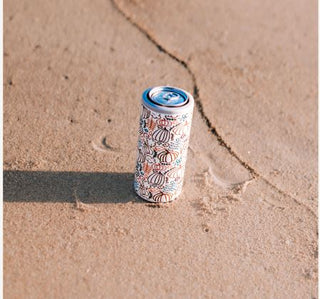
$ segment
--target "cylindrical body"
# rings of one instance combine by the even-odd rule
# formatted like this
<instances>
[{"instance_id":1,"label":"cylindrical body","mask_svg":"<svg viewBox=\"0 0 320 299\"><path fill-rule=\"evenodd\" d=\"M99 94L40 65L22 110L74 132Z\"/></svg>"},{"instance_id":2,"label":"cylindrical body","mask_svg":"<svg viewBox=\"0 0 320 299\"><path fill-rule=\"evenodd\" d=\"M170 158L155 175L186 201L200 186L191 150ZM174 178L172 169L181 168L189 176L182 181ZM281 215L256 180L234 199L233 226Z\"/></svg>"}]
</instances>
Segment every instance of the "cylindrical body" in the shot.
<instances>
[{"instance_id":1,"label":"cylindrical body","mask_svg":"<svg viewBox=\"0 0 320 299\"><path fill-rule=\"evenodd\" d=\"M166 202L171 201L177 198L181 192L182 188L191 126L194 101L193 97L188 93L178 88L166 86L147 89L143 94L142 103L142 110L140 121L138 147L138 154L135 174L134 187L137 194L144 199L151 202Z\"/></svg>"}]
</instances>

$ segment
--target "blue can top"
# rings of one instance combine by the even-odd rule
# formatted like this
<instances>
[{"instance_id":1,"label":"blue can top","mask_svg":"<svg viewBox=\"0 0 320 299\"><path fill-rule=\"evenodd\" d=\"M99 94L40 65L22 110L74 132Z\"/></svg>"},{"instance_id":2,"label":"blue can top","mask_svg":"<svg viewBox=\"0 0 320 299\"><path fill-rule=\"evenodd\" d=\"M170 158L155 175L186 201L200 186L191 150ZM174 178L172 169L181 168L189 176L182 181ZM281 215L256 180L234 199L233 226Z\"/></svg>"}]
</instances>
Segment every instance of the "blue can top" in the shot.
<instances>
[{"instance_id":1,"label":"blue can top","mask_svg":"<svg viewBox=\"0 0 320 299\"><path fill-rule=\"evenodd\" d=\"M187 110L192 110L193 106L193 98L190 94L183 90L179 88L167 86L156 87L147 89L143 94L143 104L152 110L160 113L177 114L188 112Z\"/></svg>"},{"instance_id":2,"label":"blue can top","mask_svg":"<svg viewBox=\"0 0 320 299\"><path fill-rule=\"evenodd\" d=\"M148 96L151 102L155 103L157 105L169 107L179 107L183 105L185 105L188 100L188 98L187 94L183 91L179 89L172 87L155 87L149 91Z\"/></svg>"}]
</instances>

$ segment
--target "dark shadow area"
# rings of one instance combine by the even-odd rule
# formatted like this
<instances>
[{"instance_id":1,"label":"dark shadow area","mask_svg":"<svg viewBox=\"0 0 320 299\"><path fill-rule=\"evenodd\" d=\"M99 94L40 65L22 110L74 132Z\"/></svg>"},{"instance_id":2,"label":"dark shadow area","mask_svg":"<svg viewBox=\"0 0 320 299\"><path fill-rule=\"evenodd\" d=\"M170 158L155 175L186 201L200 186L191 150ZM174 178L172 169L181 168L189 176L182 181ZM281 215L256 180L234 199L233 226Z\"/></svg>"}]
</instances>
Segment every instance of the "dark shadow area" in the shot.
<instances>
[{"instance_id":1,"label":"dark shadow area","mask_svg":"<svg viewBox=\"0 0 320 299\"><path fill-rule=\"evenodd\" d=\"M4 202L75 202L77 197L81 202L88 203L125 203L130 201L143 202L135 193L133 189L133 173L100 173L78 172L56 172L34 171L4 171L3 175L4 185Z\"/></svg>"}]
</instances>

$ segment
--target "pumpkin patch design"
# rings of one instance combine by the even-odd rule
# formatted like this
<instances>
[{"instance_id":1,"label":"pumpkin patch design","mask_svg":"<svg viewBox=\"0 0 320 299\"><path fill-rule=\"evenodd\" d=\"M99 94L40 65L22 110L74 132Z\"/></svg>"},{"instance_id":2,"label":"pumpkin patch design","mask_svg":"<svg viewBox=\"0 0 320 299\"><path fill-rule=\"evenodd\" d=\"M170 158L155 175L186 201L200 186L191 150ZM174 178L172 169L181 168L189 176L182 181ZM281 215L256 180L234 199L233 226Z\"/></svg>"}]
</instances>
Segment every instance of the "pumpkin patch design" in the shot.
<instances>
[{"instance_id":1,"label":"pumpkin patch design","mask_svg":"<svg viewBox=\"0 0 320 299\"><path fill-rule=\"evenodd\" d=\"M171 115L163 114L152 111L142 105L142 111L140 119L137 162L135 172L135 176L134 187L137 194L147 201L156 202L168 202L177 198L182 189L184 172L187 154L192 114L190 113Z\"/></svg>"},{"instance_id":2,"label":"pumpkin patch design","mask_svg":"<svg viewBox=\"0 0 320 299\"><path fill-rule=\"evenodd\" d=\"M156 194L153 197L154 201L157 202L168 202L172 200L172 195L167 193L160 192Z\"/></svg>"},{"instance_id":3,"label":"pumpkin patch design","mask_svg":"<svg viewBox=\"0 0 320 299\"><path fill-rule=\"evenodd\" d=\"M179 152L175 151L169 151L165 149L159 153L158 152L158 157L161 163L168 164L169 164L176 160L179 155Z\"/></svg>"},{"instance_id":4,"label":"pumpkin patch design","mask_svg":"<svg viewBox=\"0 0 320 299\"><path fill-rule=\"evenodd\" d=\"M171 134L169 130L168 129L159 127L159 129L158 129L152 134L152 138L159 143L168 143L170 140Z\"/></svg>"},{"instance_id":5,"label":"pumpkin patch design","mask_svg":"<svg viewBox=\"0 0 320 299\"><path fill-rule=\"evenodd\" d=\"M185 124L180 124L178 125L172 129L172 131L175 135L179 135L179 136L184 134L185 128Z\"/></svg>"},{"instance_id":6,"label":"pumpkin patch design","mask_svg":"<svg viewBox=\"0 0 320 299\"><path fill-rule=\"evenodd\" d=\"M164 185L165 181L165 176L162 174L158 172L156 172L152 173L148 178L148 181L151 186L158 187L162 187Z\"/></svg>"}]
</instances>

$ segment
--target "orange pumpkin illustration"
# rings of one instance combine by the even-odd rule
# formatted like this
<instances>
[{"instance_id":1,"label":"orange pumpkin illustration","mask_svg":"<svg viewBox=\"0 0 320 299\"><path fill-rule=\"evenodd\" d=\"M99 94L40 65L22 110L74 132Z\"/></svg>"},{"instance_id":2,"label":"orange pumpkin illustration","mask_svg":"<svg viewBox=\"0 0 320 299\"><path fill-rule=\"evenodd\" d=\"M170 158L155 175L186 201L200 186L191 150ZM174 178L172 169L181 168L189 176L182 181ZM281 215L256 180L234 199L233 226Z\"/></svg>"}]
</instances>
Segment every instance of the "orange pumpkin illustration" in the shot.
<instances>
[{"instance_id":1,"label":"orange pumpkin illustration","mask_svg":"<svg viewBox=\"0 0 320 299\"><path fill-rule=\"evenodd\" d=\"M170 125L170 121L164 118L157 120L157 124L161 127L165 127Z\"/></svg>"},{"instance_id":2,"label":"orange pumpkin illustration","mask_svg":"<svg viewBox=\"0 0 320 299\"><path fill-rule=\"evenodd\" d=\"M153 196L153 200L156 202L168 202L172 200L172 195L167 193L160 192L154 195Z\"/></svg>"},{"instance_id":3,"label":"orange pumpkin illustration","mask_svg":"<svg viewBox=\"0 0 320 299\"><path fill-rule=\"evenodd\" d=\"M164 170L164 166L158 163L157 163L153 165L153 169L157 172Z\"/></svg>"},{"instance_id":4,"label":"orange pumpkin illustration","mask_svg":"<svg viewBox=\"0 0 320 299\"><path fill-rule=\"evenodd\" d=\"M165 163L167 164L171 163L177 159L179 155L179 152L173 151L169 151L165 149L165 150L162 151L158 153L158 157L161 163Z\"/></svg>"}]
</instances>

